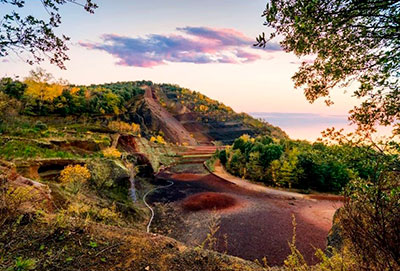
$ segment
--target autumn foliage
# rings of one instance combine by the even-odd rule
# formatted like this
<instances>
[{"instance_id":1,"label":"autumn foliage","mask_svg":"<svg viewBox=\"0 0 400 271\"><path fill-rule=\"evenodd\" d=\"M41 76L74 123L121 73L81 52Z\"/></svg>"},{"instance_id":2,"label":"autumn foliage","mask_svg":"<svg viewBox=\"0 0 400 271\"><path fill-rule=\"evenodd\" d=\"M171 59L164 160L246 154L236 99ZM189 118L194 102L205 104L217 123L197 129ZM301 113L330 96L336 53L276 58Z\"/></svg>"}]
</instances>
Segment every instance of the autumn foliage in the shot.
<instances>
[{"instance_id":1,"label":"autumn foliage","mask_svg":"<svg viewBox=\"0 0 400 271\"><path fill-rule=\"evenodd\" d=\"M91 176L90 172L87 168L85 164L85 166L77 165L68 165L68 166L64 168L60 175L60 179L61 183L65 184L71 191L71 192L75 193L79 192L80 189L83 183L87 182L87 180L89 180Z\"/></svg>"},{"instance_id":2,"label":"autumn foliage","mask_svg":"<svg viewBox=\"0 0 400 271\"><path fill-rule=\"evenodd\" d=\"M109 147L109 148L104 149L102 152L103 155L108 158L117 158L121 157L121 152L117 151L119 150L113 147Z\"/></svg>"},{"instance_id":3,"label":"autumn foliage","mask_svg":"<svg viewBox=\"0 0 400 271\"><path fill-rule=\"evenodd\" d=\"M109 128L114 131L124 134L131 134L136 135L140 134L140 125L133 123L130 124L122 121L113 121L108 124L108 128Z\"/></svg>"}]
</instances>

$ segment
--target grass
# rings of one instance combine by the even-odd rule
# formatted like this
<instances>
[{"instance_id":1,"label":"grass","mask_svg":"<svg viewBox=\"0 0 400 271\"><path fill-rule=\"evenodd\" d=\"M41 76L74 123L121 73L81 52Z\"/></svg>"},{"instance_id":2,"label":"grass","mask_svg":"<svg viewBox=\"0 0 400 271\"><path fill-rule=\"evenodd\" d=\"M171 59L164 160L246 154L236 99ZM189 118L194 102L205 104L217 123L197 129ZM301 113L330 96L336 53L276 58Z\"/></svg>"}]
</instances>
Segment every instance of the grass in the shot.
<instances>
[{"instance_id":1,"label":"grass","mask_svg":"<svg viewBox=\"0 0 400 271\"><path fill-rule=\"evenodd\" d=\"M11 140L5 143L0 146L0 157L4 158L4 159L8 160L16 158L26 158L24 159L31 158L73 158L78 157L71 153L63 151L59 151L51 149L41 147L33 143L29 143L24 141L15 140Z\"/></svg>"},{"instance_id":2,"label":"grass","mask_svg":"<svg viewBox=\"0 0 400 271\"><path fill-rule=\"evenodd\" d=\"M215 170L215 163L216 163L218 159L217 155L214 154L210 159L206 160L205 165L210 172L214 172Z\"/></svg>"}]
</instances>

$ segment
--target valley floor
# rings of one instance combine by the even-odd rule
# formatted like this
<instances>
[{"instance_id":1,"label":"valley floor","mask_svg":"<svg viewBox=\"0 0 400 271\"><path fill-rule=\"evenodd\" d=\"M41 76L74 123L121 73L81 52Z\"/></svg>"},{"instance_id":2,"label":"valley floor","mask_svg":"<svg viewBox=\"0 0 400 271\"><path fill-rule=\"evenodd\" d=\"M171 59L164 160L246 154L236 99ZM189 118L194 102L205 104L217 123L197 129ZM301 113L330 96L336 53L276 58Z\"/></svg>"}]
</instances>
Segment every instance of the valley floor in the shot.
<instances>
[{"instance_id":1,"label":"valley floor","mask_svg":"<svg viewBox=\"0 0 400 271\"><path fill-rule=\"evenodd\" d=\"M249 260L262 259L265 255L270 265L281 265L290 252L288 244L291 240L293 232L292 215L296 218L297 225L296 230L296 245L309 263L315 263L316 259L314 255L316 248L325 249L327 236L332 224L332 219L335 212L342 204L336 197L325 199L316 199L297 193L278 190L247 182L229 175L220 168L216 167L216 174L211 174L205 170L203 163L201 150L192 150L193 155L187 155L188 159L184 159L178 164L158 174L157 183L162 184L167 181L171 181L175 184L167 189L158 190L148 198L156 207L156 218L152 228L153 232L164 234L190 245L198 245L202 243L210 231L209 227L210 223L217 221L220 227L215 236L217 240L217 250L223 252ZM213 197L221 202L227 199L233 201L217 210L207 210L207 202ZM199 203L198 195L203 195L204 201Z\"/></svg>"}]
</instances>

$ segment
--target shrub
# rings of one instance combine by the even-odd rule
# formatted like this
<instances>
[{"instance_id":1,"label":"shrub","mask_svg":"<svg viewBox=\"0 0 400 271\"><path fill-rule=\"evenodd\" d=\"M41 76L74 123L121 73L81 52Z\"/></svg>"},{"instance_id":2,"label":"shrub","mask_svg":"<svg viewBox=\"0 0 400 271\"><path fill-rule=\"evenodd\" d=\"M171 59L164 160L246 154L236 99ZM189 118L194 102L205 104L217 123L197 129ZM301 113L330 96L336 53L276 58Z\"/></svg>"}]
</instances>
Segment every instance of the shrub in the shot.
<instances>
[{"instance_id":1,"label":"shrub","mask_svg":"<svg viewBox=\"0 0 400 271\"><path fill-rule=\"evenodd\" d=\"M33 189L30 187L22 186L18 187L14 187L10 185L5 176L0 176L0 227L9 221L16 219L21 212L21 208L23 204L31 200L34 196Z\"/></svg>"},{"instance_id":2,"label":"shrub","mask_svg":"<svg viewBox=\"0 0 400 271\"><path fill-rule=\"evenodd\" d=\"M125 122L119 121L113 121L108 124L108 128L109 128L114 131L121 133L123 133L137 135L140 133L140 125L133 123L130 124Z\"/></svg>"},{"instance_id":3,"label":"shrub","mask_svg":"<svg viewBox=\"0 0 400 271\"><path fill-rule=\"evenodd\" d=\"M47 125L44 123L40 121L37 121L35 124L34 128L40 131L47 130Z\"/></svg>"},{"instance_id":4,"label":"shrub","mask_svg":"<svg viewBox=\"0 0 400 271\"><path fill-rule=\"evenodd\" d=\"M225 165L227 161L227 154L226 150L222 150L218 152L218 157L222 165Z\"/></svg>"},{"instance_id":5,"label":"shrub","mask_svg":"<svg viewBox=\"0 0 400 271\"><path fill-rule=\"evenodd\" d=\"M349 196L349 201L347 201L340 215L340 221L343 234L345 238L351 241L351 246L355 254L360 256L358 260L364 266L365 270L400 270L400 248L399 244L400 236L400 173L397 171L389 171L381 174L377 179L366 181L361 179L351 182L346 191Z\"/></svg>"},{"instance_id":6,"label":"shrub","mask_svg":"<svg viewBox=\"0 0 400 271\"><path fill-rule=\"evenodd\" d=\"M121 156L121 152L120 152L114 147L110 147L105 149L102 151L102 154L105 156L103 157L112 158L120 158Z\"/></svg>"},{"instance_id":7,"label":"shrub","mask_svg":"<svg viewBox=\"0 0 400 271\"><path fill-rule=\"evenodd\" d=\"M91 176L90 172L87 168L85 164L85 166L77 165L69 165L62 171L60 177L60 181L65 184L70 188L71 192L75 194L78 193L83 183L85 183Z\"/></svg>"},{"instance_id":8,"label":"shrub","mask_svg":"<svg viewBox=\"0 0 400 271\"><path fill-rule=\"evenodd\" d=\"M118 224L118 222L120 218L120 216L117 211L115 202L114 202L111 208L103 208L99 211L97 215L100 220L108 224Z\"/></svg>"},{"instance_id":9,"label":"shrub","mask_svg":"<svg viewBox=\"0 0 400 271\"><path fill-rule=\"evenodd\" d=\"M36 268L36 260L34 259L24 259L21 257L17 257L15 261L15 262L14 266L6 270L13 271L18 271L35 270Z\"/></svg>"},{"instance_id":10,"label":"shrub","mask_svg":"<svg viewBox=\"0 0 400 271\"><path fill-rule=\"evenodd\" d=\"M152 136L150 139L150 142L153 142L164 145L166 144L166 142L162 136L160 135L159 135L156 137Z\"/></svg>"}]
</instances>

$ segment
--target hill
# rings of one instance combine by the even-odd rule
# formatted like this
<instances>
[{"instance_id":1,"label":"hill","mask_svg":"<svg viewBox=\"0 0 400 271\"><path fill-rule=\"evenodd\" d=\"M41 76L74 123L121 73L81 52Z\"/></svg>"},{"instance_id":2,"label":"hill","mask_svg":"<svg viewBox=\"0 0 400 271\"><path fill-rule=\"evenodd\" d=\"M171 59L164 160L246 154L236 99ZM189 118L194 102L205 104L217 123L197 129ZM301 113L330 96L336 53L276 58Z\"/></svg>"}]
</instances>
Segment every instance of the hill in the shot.
<instances>
[{"instance_id":1,"label":"hill","mask_svg":"<svg viewBox=\"0 0 400 271\"><path fill-rule=\"evenodd\" d=\"M211 144L222 137L215 133L216 125L224 120L210 117L210 125L200 112L188 105L185 118L163 104L163 100L172 103L176 100L165 98L168 93L164 85L158 85L148 81L128 82L85 86L65 85L40 71L23 81L4 78L0 81L0 200L0 270L92 270L96 268L111 270L261 270L261 266L241 259L216 253L199 247L193 248L161 235L152 235L145 232L150 212L143 202L143 196L157 186L162 185L159 180L154 178L154 173L177 162L188 145ZM230 138L246 133L254 134L263 131L245 122L251 119L230 111L225 113L216 108L209 112L219 116L230 116L234 125L226 126L225 134L232 130ZM197 130L194 136L192 127L209 129L204 132ZM208 157L216 147L206 147Z\"/></svg>"},{"instance_id":2,"label":"hill","mask_svg":"<svg viewBox=\"0 0 400 271\"><path fill-rule=\"evenodd\" d=\"M279 128L254 118L244 113L236 113L229 107L220 102L213 100L198 92L168 84L155 84L150 81L120 82L106 84L82 86L70 85L63 85L56 81L46 82L44 77L48 75L37 72L22 82L8 78L3 78L0 84L3 93L11 98L14 102L19 115L41 118L46 117L68 117L80 121L83 116L86 122L96 122L106 126L109 121L119 120L140 125L141 135L149 139L153 136L163 136L166 140L174 143L192 145L210 145L218 140L224 144L230 144L237 138L244 134L252 136L261 135L267 135L278 139L287 138L286 134ZM4 95L3 99L7 99Z\"/></svg>"},{"instance_id":3,"label":"hill","mask_svg":"<svg viewBox=\"0 0 400 271\"><path fill-rule=\"evenodd\" d=\"M256 119L245 113L237 113L231 108L218 101L212 99L198 92L183 88L177 85L165 84L155 85L156 92L162 105L177 119L181 122L184 127L201 143L208 142L206 140L219 141L225 144L231 144L237 138L244 134L255 136L258 135L267 135L277 139L287 138L287 134L279 128L272 125L264 121Z\"/></svg>"}]
</instances>

